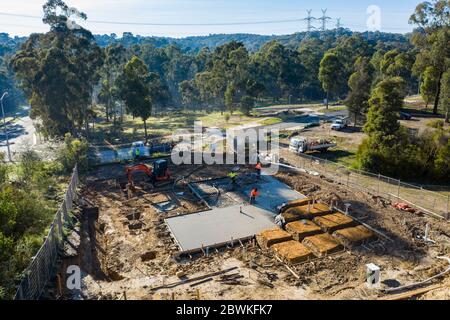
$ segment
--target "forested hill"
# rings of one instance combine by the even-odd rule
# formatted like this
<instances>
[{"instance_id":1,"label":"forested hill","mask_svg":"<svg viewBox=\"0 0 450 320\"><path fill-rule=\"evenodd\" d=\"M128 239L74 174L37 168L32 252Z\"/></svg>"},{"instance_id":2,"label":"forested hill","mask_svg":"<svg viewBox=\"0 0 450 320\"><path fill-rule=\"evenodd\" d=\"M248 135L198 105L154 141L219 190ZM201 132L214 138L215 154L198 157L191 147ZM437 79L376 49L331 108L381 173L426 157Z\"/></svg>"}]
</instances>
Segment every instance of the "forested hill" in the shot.
<instances>
[{"instance_id":1,"label":"forested hill","mask_svg":"<svg viewBox=\"0 0 450 320\"><path fill-rule=\"evenodd\" d=\"M158 72L162 78L166 78L168 60L184 61L191 60L199 53L202 48L209 48L211 52L216 48L228 44L233 40L243 44L250 54L256 53L267 43L275 40L289 49L295 51L299 50L312 57L315 62L314 70L308 70L311 74L311 82L303 90L306 97L313 99L317 99L323 95L320 84L317 79L318 65L325 51L337 46L345 39L357 34L360 39L365 41L368 46L374 51L381 50L385 52L394 49L405 51L411 50L410 35L375 32L356 33L342 28L323 32L315 31L310 33L302 32L289 35L271 35L273 36L250 34L217 34L206 36L196 36L177 39L166 37L145 37L126 32L120 37L114 34L106 35L94 35L94 39L100 47L105 48L118 44L123 45L127 50L137 53L143 50L140 55L152 55L161 56L161 60L151 62L153 58L144 59L149 65L153 65L151 71ZM8 90L11 94L5 103L7 112L11 112L21 103L25 103L21 93L17 88L12 72L8 66L10 57L17 52L28 37L12 37L5 33L0 33L0 90ZM164 81L171 89L176 102L180 100L178 85L184 80L189 80L193 76L186 73L172 86L172 81ZM167 56L167 52L153 52L153 50L164 50L167 46L178 47L178 52L186 56L182 59ZM177 67L177 72L184 69ZM313 51L308 53L309 48ZM308 59L304 58L305 64Z\"/></svg>"},{"instance_id":2,"label":"forested hill","mask_svg":"<svg viewBox=\"0 0 450 320\"><path fill-rule=\"evenodd\" d=\"M324 32L318 31L308 32L301 32L288 35L274 35L242 34L213 34L206 36L194 36L182 38L158 37L134 35L132 33L124 32L121 38L114 34L106 35L94 35L95 39L99 46L105 47L111 44L121 44L128 48L133 45L151 44L158 48L161 48L171 44L176 45L186 52L196 52L205 47L212 49L234 40L243 43L249 52L254 52L258 50L266 43L270 41L275 40L292 49L296 49L303 40L309 38L320 39L328 42L330 47L333 47L336 41L343 36L350 36L355 33L350 30L341 28L342 29L329 30ZM388 49L392 47L406 49L409 45L409 41L410 35L376 32L366 32L360 33L370 44L375 45L381 42L384 49ZM19 48L21 44L27 40L27 37L12 37L5 33L0 33L0 44L3 48L7 47L14 51Z\"/></svg>"},{"instance_id":3,"label":"forested hill","mask_svg":"<svg viewBox=\"0 0 450 320\"><path fill-rule=\"evenodd\" d=\"M147 37L125 33L119 38L116 34L106 35L95 35L95 39L100 46L106 46L119 43L127 47L136 44L151 44L158 48L164 47L171 44L177 45L184 51L198 52L202 48L206 47L213 49L234 40L243 43L249 52L254 52L260 49L266 43L270 41L275 40L292 49L296 49L302 41L307 38L311 38L320 39L329 42L330 48L341 36L350 36L355 33L350 30L341 28L342 29L328 30L324 32L318 31L308 32L301 32L288 35L273 35L241 34L214 34L206 36L195 36L183 38L157 37ZM375 45L379 42L383 42L383 48L390 47L402 47L407 48L409 44L409 35L378 32L365 32L360 34L370 43Z\"/></svg>"}]
</instances>

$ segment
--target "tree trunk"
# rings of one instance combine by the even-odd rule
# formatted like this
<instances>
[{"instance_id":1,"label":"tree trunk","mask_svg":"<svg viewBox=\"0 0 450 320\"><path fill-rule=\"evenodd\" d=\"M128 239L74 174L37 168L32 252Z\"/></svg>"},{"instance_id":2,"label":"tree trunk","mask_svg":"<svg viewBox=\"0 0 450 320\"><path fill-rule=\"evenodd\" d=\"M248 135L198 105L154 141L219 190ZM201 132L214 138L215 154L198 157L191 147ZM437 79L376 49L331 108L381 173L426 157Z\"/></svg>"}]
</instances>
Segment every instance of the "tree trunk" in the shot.
<instances>
[{"instance_id":1,"label":"tree trunk","mask_svg":"<svg viewBox=\"0 0 450 320\"><path fill-rule=\"evenodd\" d=\"M449 112L450 114L449 110L446 110L445 115L445 121L446 123L450 123L450 118L449 120L450 116Z\"/></svg>"},{"instance_id":2,"label":"tree trunk","mask_svg":"<svg viewBox=\"0 0 450 320\"><path fill-rule=\"evenodd\" d=\"M326 108L328 111L329 105L329 91L327 91L326 102Z\"/></svg>"},{"instance_id":3,"label":"tree trunk","mask_svg":"<svg viewBox=\"0 0 450 320\"><path fill-rule=\"evenodd\" d=\"M145 136L145 143L149 142L148 141L147 134L147 130L146 119L143 119L144 124Z\"/></svg>"},{"instance_id":4,"label":"tree trunk","mask_svg":"<svg viewBox=\"0 0 450 320\"><path fill-rule=\"evenodd\" d=\"M108 101L105 106L106 120L107 124L109 121L109 101Z\"/></svg>"},{"instance_id":5,"label":"tree trunk","mask_svg":"<svg viewBox=\"0 0 450 320\"><path fill-rule=\"evenodd\" d=\"M441 81L443 74L443 72L440 72L439 77L437 83L437 88L436 93L433 110L433 114L437 114L438 112L439 101L440 97Z\"/></svg>"},{"instance_id":6,"label":"tree trunk","mask_svg":"<svg viewBox=\"0 0 450 320\"><path fill-rule=\"evenodd\" d=\"M356 127L357 123L357 114L355 111L354 116L354 127Z\"/></svg>"}]
</instances>

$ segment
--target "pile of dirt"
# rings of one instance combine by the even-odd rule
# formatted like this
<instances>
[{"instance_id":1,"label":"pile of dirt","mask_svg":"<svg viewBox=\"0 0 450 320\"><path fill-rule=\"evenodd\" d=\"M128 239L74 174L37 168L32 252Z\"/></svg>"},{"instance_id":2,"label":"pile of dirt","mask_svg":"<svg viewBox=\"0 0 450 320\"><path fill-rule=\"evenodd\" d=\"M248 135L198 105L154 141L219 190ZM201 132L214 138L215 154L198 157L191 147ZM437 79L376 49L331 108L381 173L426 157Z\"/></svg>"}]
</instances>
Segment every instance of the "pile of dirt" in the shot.
<instances>
[{"instance_id":1,"label":"pile of dirt","mask_svg":"<svg viewBox=\"0 0 450 320\"><path fill-rule=\"evenodd\" d=\"M292 235L294 239L301 242L304 238L318 234L322 232L321 228L310 220L303 220L299 221L296 221L286 224L285 229Z\"/></svg>"},{"instance_id":2,"label":"pile of dirt","mask_svg":"<svg viewBox=\"0 0 450 320\"><path fill-rule=\"evenodd\" d=\"M348 228L336 231L332 234L341 244L348 248L357 246L368 242L372 240L376 239L376 235L372 231L365 227L361 225L356 227Z\"/></svg>"},{"instance_id":3,"label":"pile of dirt","mask_svg":"<svg viewBox=\"0 0 450 320\"><path fill-rule=\"evenodd\" d=\"M292 239L292 235L287 232L278 228L274 228L276 229L267 230L263 231L260 233L256 235L256 239L260 247L264 249L267 249L276 244L288 241Z\"/></svg>"}]
</instances>

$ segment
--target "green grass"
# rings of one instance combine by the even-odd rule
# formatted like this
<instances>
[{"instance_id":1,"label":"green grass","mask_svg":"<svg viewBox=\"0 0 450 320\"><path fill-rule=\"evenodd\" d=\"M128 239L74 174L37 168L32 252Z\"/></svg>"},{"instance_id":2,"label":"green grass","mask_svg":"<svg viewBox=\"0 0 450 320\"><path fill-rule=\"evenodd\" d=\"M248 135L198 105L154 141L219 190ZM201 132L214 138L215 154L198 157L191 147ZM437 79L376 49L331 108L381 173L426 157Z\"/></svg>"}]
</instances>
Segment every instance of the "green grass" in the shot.
<instances>
[{"instance_id":1,"label":"green grass","mask_svg":"<svg viewBox=\"0 0 450 320\"><path fill-rule=\"evenodd\" d=\"M319 110L319 112L325 113L325 114L333 112L345 110L346 108L346 106L342 106L344 105L340 106L336 106L327 108L329 109L324 108Z\"/></svg>"},{"instance_id":2,"label":"green grass","mask_svg":"<svg viewBox=\"0 0 450 320\"><path fill-rule=\"evenodd\" d=\"M239 112L234 112L226 122L225 113L217 111L209 113L198 111L194 111L186 112L180 111L156 117L152 117L147 120L148 135L150 139L168 136L174 133L179 129L193 130L195 121L201 121L204 127L216 127L224 129L247 124L264 125L275 124L284 120L277 117L263 119L245 115ZM105 140L111 143L126 143L144 139L144 126L143 121L139 118L133 118L129 115L125 116L120 130L114 130L112 122L107 123L103 122L95 124L95 131L90 140L95 143L104 143Z\"/></svg>"},{"instance_id":3,"label":"green grass","mask_svg":"<svg viewBox=\"0 0 450 320\"><path fill-rule=\"evenodd\" d=\"M279 117L272 117L268 118L258 122L260 125L264 125L264 126L276 124L283 122L283 119Z\"/></svg>"}]
</instances>

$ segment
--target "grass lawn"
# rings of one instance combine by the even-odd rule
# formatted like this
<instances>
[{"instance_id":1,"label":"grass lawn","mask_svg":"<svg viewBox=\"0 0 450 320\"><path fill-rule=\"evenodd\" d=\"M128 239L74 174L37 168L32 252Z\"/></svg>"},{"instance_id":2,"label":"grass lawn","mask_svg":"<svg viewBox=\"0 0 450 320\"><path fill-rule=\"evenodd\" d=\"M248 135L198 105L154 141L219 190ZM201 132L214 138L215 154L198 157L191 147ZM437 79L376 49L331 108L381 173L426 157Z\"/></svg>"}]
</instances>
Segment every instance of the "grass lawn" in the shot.
<instances>
[{"instance_id":1,"label":"grass lawn","mask_svg":"<svg viewBox=\"0 0 450 320\"><path fill-rule=\"evenodd\" d=\"M327 114L328 113L344 110L346 109L346 106L342 105L338 106L334 106L327 108L329 109L323 108L317 111Z\"/></svg>"},{"instance_id":2,"label":"grass lawn","mask_svg":"<svg viewBox=\"0 0 450 320\"><path fill-rule=\"evenodd\" d=\"M190 111L186 112L180 111L167 114L156 117L152 117L147 120L147 128L149 139L169 136L180 129L193 130L195 121L201 121L204 127L216 127L224 129L246 124L265 125L275 124L283 121L283 118L275 117L258 118L244 115L238 111L232 114L227 122L224 114L218 111L209 113L198 111ZM94 134L91 137L92 142L100 144L107 141L111 143L126 143L144 139L144 126L143 121L139 118L135 118L126 114L120 131L114 132L112 122L108 123L104 121L95 124Z\"/></svg>"}]
</instances>

